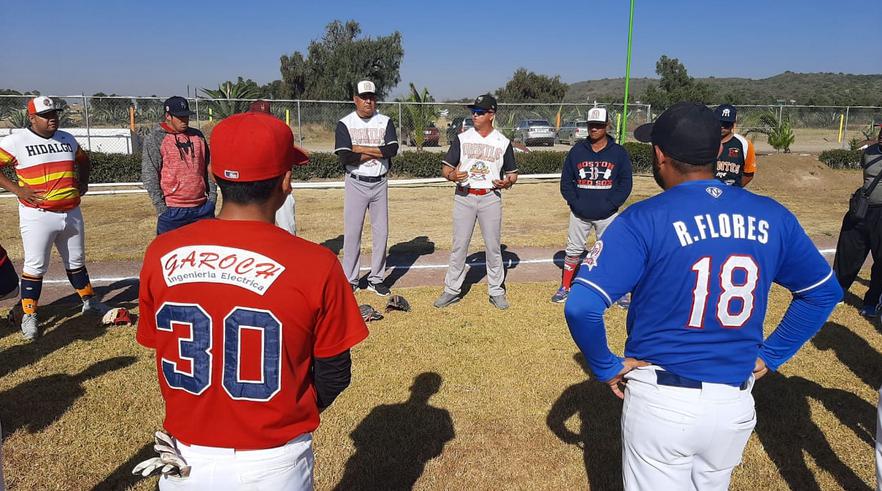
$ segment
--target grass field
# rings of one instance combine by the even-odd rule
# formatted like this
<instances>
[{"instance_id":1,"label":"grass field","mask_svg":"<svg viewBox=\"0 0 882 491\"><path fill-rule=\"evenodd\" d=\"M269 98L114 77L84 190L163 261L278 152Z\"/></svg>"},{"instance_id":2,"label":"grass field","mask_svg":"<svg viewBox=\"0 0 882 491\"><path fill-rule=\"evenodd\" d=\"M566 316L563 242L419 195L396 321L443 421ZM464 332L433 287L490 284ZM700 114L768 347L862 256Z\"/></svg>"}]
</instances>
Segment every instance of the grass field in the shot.
<instances>
[{"instance_id":1,"label":"grass field","mask_svg":"<svg viewBox=\"0 0 882 491\"><path fill-rule=\"evenodd\" d=\"M430 307L438 286L398 289L415 306L411 313L393 313L371 326L371 336L354 350L353 384L325 414L316 435L316 484L318 489L503 489L580 489L617 489L620 485L619 400L588 377L564 323L561 306L546 301L554 282L509 284L512 308L502 313L491 308L484 295L471 295L443 312ZM40 308L49 331L37 343L24 343L16 330L0 326L0 419L3 423L5 468L9 489L153 489L157 479L138 479L128 473L134 464L150 456L150 435L161 426L162 408L152 354L134 343L134 328L103 330L79 315L63 301ZM874 479L872 442L878 386L882 383L882 332L854 310L867 286L862 278L819 334L780 373L767 376L754 387L759 423L733 479L732 489L870 489ZM835 237L847 194L858 182L858 174L817 169L795 157L761 167L754 188L788 203L815 237ZM87 198L83 207L89 224L89 254L92 259L138 259L155 223L144 197ZM553 183L517 186L506 198L504 240L511 247L562 246L566 213ZM397 190L392 197L392 244L424 234L442 250L450 246L450 189ZM327 222L343 213L338 191L298 192L298 219L304 236L321 242L339 236L339 224ZM614 307L606 313L611 345L619 352L623 344L625 311ZM778 287L771 295L767 331L780 319L791 296ZM0 223L0 239L15 258L20 248L13 219ZM132 285L124 285L115 298L134 308L137 293ZM635 186L636 198L656 192L647 178ZM359 301L378 303L372 293L358 292ZM2 199L0 212L11 217L12 204Z\"/></svg>"}]
</instances>

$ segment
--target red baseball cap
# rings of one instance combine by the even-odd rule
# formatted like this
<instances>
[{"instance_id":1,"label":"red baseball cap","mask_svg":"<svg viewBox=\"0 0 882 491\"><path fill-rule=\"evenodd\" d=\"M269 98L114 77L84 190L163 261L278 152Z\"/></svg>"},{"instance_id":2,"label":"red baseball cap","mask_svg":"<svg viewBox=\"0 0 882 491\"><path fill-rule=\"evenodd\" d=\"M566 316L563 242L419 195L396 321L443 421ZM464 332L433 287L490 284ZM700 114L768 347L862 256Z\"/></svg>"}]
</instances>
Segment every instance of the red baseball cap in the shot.
<instances>
[{"instance_id":1,"label":"red baseball cap","mask_svg":"<svg viewBox=\"0 0 882 491\"><path fill-rule=\"evenodd\" d=\"M212 173L223 180L238 182L250 182L264 180L280 176L291 169L293 165L308 158L294 146L292 130L280 120L269 114L258 112L248 112L233 115L224 119L212 130L210 144Z\"/></svg>"}]
</instances>

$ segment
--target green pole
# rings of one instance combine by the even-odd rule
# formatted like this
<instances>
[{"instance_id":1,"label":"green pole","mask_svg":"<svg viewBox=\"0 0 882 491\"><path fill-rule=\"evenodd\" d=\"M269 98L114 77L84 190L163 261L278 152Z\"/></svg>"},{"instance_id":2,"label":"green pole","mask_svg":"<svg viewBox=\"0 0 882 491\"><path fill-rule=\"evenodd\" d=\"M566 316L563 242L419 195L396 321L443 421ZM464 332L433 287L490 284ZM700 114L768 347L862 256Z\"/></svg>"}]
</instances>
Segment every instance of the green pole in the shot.
<instances>
[{"instance_id":1,"label":"green pole","mask_svg":"<svg viewBox=\"0 0 882 491\"><path fill-rule=\"evenodd\" d=\"M627 116L629 96L630 69L631 65L632 42L633 30L634 8L635 0L630 1L629 25L627 49L626 67L623 112L619 136L619 142L620 144L625 142L627 133Z\"/></svg>"}]
</instances>

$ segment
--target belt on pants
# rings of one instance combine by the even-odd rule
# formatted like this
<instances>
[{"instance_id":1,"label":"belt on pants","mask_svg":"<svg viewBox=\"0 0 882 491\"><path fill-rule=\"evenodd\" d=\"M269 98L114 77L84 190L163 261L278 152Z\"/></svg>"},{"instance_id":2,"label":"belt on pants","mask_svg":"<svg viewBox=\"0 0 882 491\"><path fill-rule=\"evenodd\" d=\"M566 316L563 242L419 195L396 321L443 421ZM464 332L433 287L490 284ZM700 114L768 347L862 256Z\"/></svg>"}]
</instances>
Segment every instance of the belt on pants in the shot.
<instances>
[{"instance_id":1,"label":"belt on pants","mask_svg":"<svg viewBox=\"0 0 882 491\"><path fill-rule=\"evenodd\" d=\"M386 177L387 174L383 174L379 176L363 176L352 173L347 174L353 178L360 181L374 183L379 182Z\"/></svg>"},{"instance_id":2,"label":"belt on pants","mask_svg":"<svg viewBox=\"0 0 882 491\"><path fill-rule=\"evenodd\" d=\"M684 388L701 389L704 382L684 377L662 370L656 370L657 384L667 386ZM738 385L730 384L724 384L737 387L741 390L746 390L749 386L749 380L747 380Z\"/></svg>"},{"instance_id":3,"label":"belt on pants","mask_svg":"<svg viewBox=\"0 0 882 491\"><path fill-rule=\"evenodd\" d=\"M479 196L488 194L494 191L492 190L494 189L476 189L468 188L466 190L468 194L479 195Z\"/></svg>"}]
</instances>

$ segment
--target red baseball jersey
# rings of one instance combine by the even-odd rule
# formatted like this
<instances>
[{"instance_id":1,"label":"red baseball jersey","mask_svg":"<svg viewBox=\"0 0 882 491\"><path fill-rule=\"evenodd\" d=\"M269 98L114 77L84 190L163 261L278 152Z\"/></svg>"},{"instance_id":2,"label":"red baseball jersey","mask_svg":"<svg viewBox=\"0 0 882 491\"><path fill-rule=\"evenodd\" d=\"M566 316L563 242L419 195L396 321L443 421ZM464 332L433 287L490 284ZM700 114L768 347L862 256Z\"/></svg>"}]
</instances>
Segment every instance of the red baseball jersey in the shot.
<instances>
[{"instance_id":1,"label":"red baseball jersey","mask_svg":"<svg viewBox=\"0 0 882 491\"><path fill-rule=\"evenodd\" d=\"M249 221L204 220L157 237L147 249L140 277L138 343L155 350L160 389L166 404L164 427L183 443L237 449L259 449L277 447L302 434L315 430L320 422L311 371L313 357L325 358L340 354L366 338L369 334L337 257L327 249L297 237L269 223Z\"/></svg>"}]
</instances>

